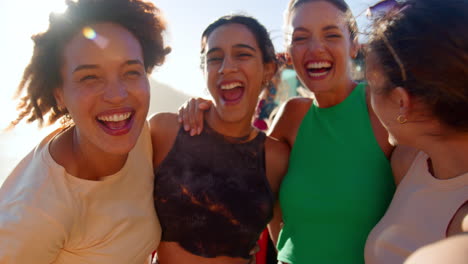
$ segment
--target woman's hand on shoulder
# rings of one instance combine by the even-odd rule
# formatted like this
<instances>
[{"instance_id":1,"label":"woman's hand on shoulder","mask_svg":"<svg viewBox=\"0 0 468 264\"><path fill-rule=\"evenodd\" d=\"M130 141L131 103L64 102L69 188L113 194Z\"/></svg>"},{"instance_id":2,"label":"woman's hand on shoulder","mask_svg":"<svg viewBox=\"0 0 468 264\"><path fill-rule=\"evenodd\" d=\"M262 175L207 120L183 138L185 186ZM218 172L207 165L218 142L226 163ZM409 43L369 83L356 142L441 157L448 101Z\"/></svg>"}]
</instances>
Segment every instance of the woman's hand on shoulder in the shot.
<instances>
[{"instance_id":1,"label":"woman's hand on shoulder","mask_svg":"<svg viewBox=\"0 0 468 264\"><path fill-rule=\"evenodd\" d=\"M204 117L204 112L210 109L212 105L212 101L206 99L200 98L192 98L184 103L179 109L179 113L178 118L179 122L183 124L185 131L190 131L190 136L199 135L203 129Z\"/></svg>"},{"instance_id":2,"label":"woman's hand on shoulder","mask_svg":"<svg viewBox=\"0 0 468 264\"><path fill-rule=\"evenodd\" d=\"M407 173L419 151L418 149L412 147L401 145L397 145L393 151L391 157L391 164L395 182L396 185L398 185Z\"/></svg>"},{"instance_id":3,"label":"woman's hand on shoulder","mask_svg":"<svg viewBox=\"0 0 468 264\"><path fill-rule=\"evenodd\" d=\"M275 138L288 144L290 149L292 148L300 125L303 119L310 107L312 103L312 99L303 97L294 97L285 102L280 108L276 116L268 133L271 137Z\"/></svg>"}]
</instances>

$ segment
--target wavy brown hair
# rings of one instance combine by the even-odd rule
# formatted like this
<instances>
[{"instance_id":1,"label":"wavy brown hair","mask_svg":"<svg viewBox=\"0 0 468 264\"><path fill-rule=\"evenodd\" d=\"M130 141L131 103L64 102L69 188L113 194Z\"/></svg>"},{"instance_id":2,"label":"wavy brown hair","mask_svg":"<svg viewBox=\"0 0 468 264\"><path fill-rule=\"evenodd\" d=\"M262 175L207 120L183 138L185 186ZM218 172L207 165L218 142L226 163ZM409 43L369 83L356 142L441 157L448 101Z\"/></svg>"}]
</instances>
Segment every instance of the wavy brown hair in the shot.
<instances>
[{"instance_id":1,"label":"wavy brown hair","mask_svg":"<svg viewBox=\"0 0 468 264\"><path fill-rule=\"evenodd\" d=\"M457 130L468 131L468 36L467 32L468 22L468 2L464 0L410 0L404 2L400 8L375 21L374 28L369 40L367 52L371 52L377 56L388 82L379 92L386 93L399 86L404 88L411 96L423 102L429 112L444 124Z\"/></svg>"},{"instance_id":2,"label":"wavy brown hair","mask_svg":"<svg viewBox=\"0 0 468 264\"><path fill-rule=\"evenodd\" d=\"M34 50L29 64L25 69L22 79L16 91L16 99L25 93L18 106L19 114L15 121L11 121L12 128L25 118L28 123L38 121L41 127L44 123L44 116L49 114L47 125L52 124L67 113L67 109L59 109L53 91L62 85L61 68L63 64L63 54L64 48L70 39L85 27L92 24L106 22L114 23L125 28L134 35L141 45L146 72L150 73L154 67L163 64L166 55L170 52L170 48L164 45L163 34L166 26L159 9L153 3L142 0L80 0L76 1L66 0L67 8L63 14L56 14L52 13L49 17L49 28L44 32L31 36L34 43Z\"/></svg>"}]
</instances>

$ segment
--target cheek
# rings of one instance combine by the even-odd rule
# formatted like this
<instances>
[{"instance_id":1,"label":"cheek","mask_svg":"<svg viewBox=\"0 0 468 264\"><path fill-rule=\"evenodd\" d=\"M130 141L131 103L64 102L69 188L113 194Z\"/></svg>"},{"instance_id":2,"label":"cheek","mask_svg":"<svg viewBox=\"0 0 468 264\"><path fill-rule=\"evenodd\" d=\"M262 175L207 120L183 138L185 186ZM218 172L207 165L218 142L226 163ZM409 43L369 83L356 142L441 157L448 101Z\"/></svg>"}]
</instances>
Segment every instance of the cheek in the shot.
<instances>
[{"instance_id":1,"label":"cheek","mask_svg":"<svg viewBox=\"0 0 468 264\"><path fill-rule=\"evenodd\" d=\"M291 46L289 49L289 55L292 61L292 63L296 65L301 59L305 51L305 45L298 45L294 46Z\"/></svg>"},{"instance_id":2,"label":"cheek","mask_svg":"<svg viewBox=\"0 0 468 264\"><path fill-rule=\"evenodd\" d=\"M371 92L370 96L371 106L379 119L386 127L388 123L389 123L387 110L388 110L386 106L385 105L385 100L383 100L382 96L376 94Z\"/></svg>"}]
</instances>

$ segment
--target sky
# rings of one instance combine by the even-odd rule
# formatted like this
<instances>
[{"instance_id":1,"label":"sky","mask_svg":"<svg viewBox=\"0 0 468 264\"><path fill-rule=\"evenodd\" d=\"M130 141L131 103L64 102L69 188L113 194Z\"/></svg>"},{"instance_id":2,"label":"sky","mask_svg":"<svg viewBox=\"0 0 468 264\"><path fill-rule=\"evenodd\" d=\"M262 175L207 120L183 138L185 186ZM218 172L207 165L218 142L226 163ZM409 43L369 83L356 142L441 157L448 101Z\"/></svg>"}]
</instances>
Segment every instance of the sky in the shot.
<instances>
[{"instance_id":1,"label":"sky","mask_svg":"<svg viewBox=\"0 0 468 264\"><path fill-rule=\"evenodd\" d=\"M192 96L207 97L203 76L200 66L200 36L204 29L212 22L221 16L234 13L242 13L256 17L269 31L274 44L277 51L283 51L283 12L289 0L233 0L229 1L221 0L152 0L162 12L168 24L168 30L166 36L167 43L172 49L164 64L153 71L152 78L158 81ZM12 97L32 53L32 46L31 35L46 30L48 22L48 15L51 11L58 12L65 10L64 0L30 0L14 1L0 0L0 27L2 38L0 42L0 74L1 78L0 115L0 129L4 128L16 115L15 104ZM0 132L0 183L2 176L2 168L5 162L5 156L9 157L8 162L12 163L38 142L40 138L51 129L38 131L37 125L21 125L12 132ZM360 14L370 5L379 0L347 0L355 16ZM358 16L358 23L362 28L365 23L364 16Z\"/></svg>"}]
</instances>

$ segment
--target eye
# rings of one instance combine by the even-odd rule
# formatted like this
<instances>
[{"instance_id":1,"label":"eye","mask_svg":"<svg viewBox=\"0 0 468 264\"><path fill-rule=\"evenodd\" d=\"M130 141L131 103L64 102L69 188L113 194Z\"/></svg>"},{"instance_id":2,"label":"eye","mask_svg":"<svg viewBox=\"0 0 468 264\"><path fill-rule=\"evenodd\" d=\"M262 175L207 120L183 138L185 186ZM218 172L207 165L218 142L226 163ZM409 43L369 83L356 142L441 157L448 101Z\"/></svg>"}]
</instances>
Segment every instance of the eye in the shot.
<instances>
[{"instance_id":1,"label":"eye","mask_svg":"<svg viewBox=\"0 0 468 264\"><path fill-rule=\"evenodd\" d=\"M252 57L253 55L249 53L241 53L237 54L237 57L242 59L246 59Z\"/></svg>"},{"instance_id":2,"label":"eye","mask_svg":"<svg viewBox=\"0 0 468 264\"><path fill-rule=\"evenodd\" d=\"M341 38L341 35L337 34L330 34L326 35L326 37L332 39L337 38Z\"/></svg>"},{"instance_id":3,"label":"eye","mask_svg":"<svg viewBox=\"0 0 468 264\"><path fill-rule=\"evenodd\" d=\"M86 75L80 78L79 81L82 82L94 80L97 80L98 78L98 76L97 75L93 75L89 74L91 75Z\"/></svg>"},{"instance_id":4,"label":"eye","mask_svg":"<svg viewBox=\"0 0 468 264\"><path fill-rule=\"evenodd\" d=\"M303 36L293 36L292 39L292 43L295 43L304 41L308 38L307 37Z\"/></svg>"},{"instance_id":5,"label":"eye","mask_svg":"<svg viewBox=\"0 0 468 264\"><path fill-rule=\"evenodd\" d=\"M206 59L208 63L214 63L222 61L224 59L221 57L209 57Z\"/></svg>"},{"instance_id":6,"label":"eye","mask_svg":"<svg viewBox=\"0 0 468 264\"><path fill-rule=\"evenodd\" d=\"M140 77L143 74L139 71L135 70L129 70L131 71L127 71L126 74L125 72L126 76L134 78Z\"/></svg>"}]
</instances>

